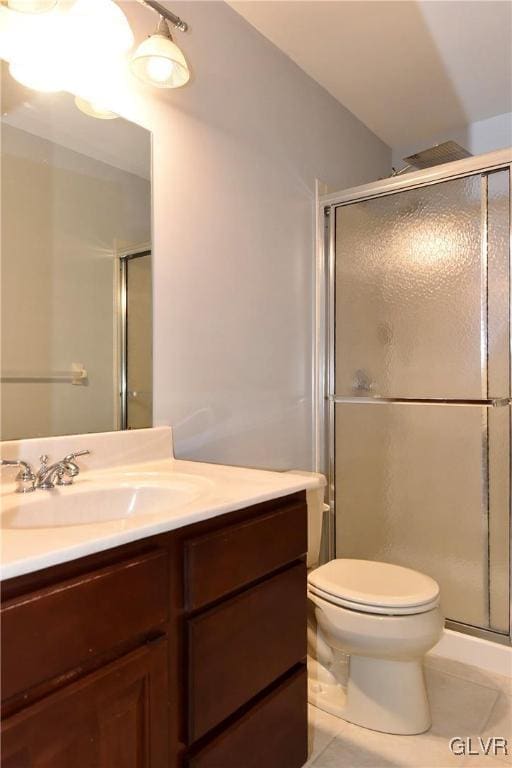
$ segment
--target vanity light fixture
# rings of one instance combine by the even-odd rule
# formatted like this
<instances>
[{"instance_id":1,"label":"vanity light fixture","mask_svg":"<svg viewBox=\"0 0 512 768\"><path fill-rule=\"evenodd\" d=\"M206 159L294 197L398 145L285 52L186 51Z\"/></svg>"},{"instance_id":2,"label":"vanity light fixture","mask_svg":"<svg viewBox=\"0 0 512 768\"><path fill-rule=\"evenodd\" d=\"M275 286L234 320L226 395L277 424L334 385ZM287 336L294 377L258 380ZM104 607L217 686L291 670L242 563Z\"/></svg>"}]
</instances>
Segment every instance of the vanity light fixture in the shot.
<instances>
[{"instance_id":1,"label":"vanity light fixture","mask_svg":"<svg viewBox=\"0 0 512 768\"><path fill-rule=\"evenodd\" d=\"M93 101L89 101L78 96L75 96L75 104L80 111L91 117L104 120L116 119L118 115L107 108L99 102Z\"/></svg>"},{"instance_id":2,"label":"vanity light fixture","mask_svg":"<svg viewBox=\"0 0 512 768\"><path fill-rule=\"evenodd\" d=\"M80 92L92 82L101 81L102 72L108 72L111 66L132 47L134 40L133 32L121 8L112 0L74 0L72 4L61 2L51 12L43 14L12 14L13 18L18 15L13 28L17 41L13 49L9 70L14 79L30 89L45 92L63 91ZM94 56L90 55L90 40L94 41Z\"/></svg>"},{"instance_id":3,"label":"vanity light fixture","mask_svg":"<svg viewBox=\"0 0 512 768\"><path fill-rule=\"evenodd\" d=\"M132 58L131 65L133 73L144 83L161 88L176 88L184 85L190 80L190 72L185 57L180 49L173 40L170 32L169 25L183 32L188 31L188 24L165 7L157 0L136 0L160 15L160 20L156 31L140 44Z\"/></svg>"},{"instance_id":4,"label":"vanity light fixture","mask_svg":"<svg viewBox=\"0 0 512 768\"><path fill-rule=\"evenodd\" d=\"M99 56L103 59L124 54L131 49L134 43L134 35L127 18L120 5L112 0L75 0L67 15L69 26L70 45L68 45L68 55L72 56L77 45L82 58L86 61ZM91 43L94 47L94 51L88 50ZM89 64L83 64L85 70Z\"/></svg>"},{"instance_id":5,"label":"vanity light fixture","mask_svg":"<svg viewBox=\"0 0 512 768\"><path fill-rule=\"evenodd\" d=\"M11 10L26 13L43 13L49 11L57 5L58 0L7 0L7 7Z\"/></svg>"},{"instance_id":6,"label":"vanity light fixture","mask_svg":"<svg viewBox=\"0 0 512 768\"><path fill-rule=\"evenodd\" d=\"M58 72L58 68L53 65L53 61L38 68L33 62L23 61L12 61L9 67L9 73L14 79L24 86L30 89L45 93L55 93L62 90L62 82Z\"/></svg>"},{"instance_id":7,"label":"vanity light fixture","mask_svg":"<svg viewBox=\"0 0 512 768\"><path fill-rule=\"evenodd\" d=\"M96 92L90 87L93 80L103 92L104 73L116 72L134 41L133 32L119 3L113 0L14 0L0 0L0 5L14 11L21 10L25 13L12 13L9 22L13 30L10 56L4 57L10 62L9 73L24 86L43 92L67 91L87 94ZM160 88L176 88L185 85L190 80L190 72L184 54L172 39L170 25L182 31L188 30L188 24L155 0L136 0L160 16L156 31L140 44L132 57L131 66L133 73L144 83ZM93 111L104 119L114 118L114 114L102 109L98 112L93 98ZM94 57L89 55L90 41L94 41Z\"/></svg>"},{"instance_id":8,"label":"vanity light fixture","mask_svg":"<svg viewBox=\"0 0 512 768\"><path fill-rule=\"evenodd\" d=\"M12 77L24 86L31 89L47 93L56 92L63 89L63 75L66 70L60 50L62 39L66 37L65 16L57 6L50 12L42 14L12 13L8 18L12 20L7 33L14 41L10 60L9 71Z\"/></svg>"},{"instance_id":9,"label":"vanity light fixture","mask_svg":"<svg viewBox=\"0 0 512 768\"><path fill-rule=\"evenodd\" d=\"M131 66L134 73L142 82L160 88L177 88L186 84L190 77L190 72L184 56L181 50L173 41L167 20L161 15L156 31L140 44L132 57Z\"/></svg>"}]
</instances>

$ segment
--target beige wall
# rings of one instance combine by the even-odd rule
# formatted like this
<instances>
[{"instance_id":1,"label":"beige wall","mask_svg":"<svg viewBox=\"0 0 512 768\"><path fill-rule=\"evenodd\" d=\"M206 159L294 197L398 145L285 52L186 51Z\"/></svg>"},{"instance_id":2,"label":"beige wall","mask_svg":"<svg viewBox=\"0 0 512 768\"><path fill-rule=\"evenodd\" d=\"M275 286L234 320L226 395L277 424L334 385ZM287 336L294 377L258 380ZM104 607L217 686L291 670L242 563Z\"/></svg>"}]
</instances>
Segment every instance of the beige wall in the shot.
<instances>
[{"instance_id":1,"label":"beige wall","mask_svg":"<svg viewBox=\"0 0 512 768\"><path fill-rule=\"evenodd\" d=\"M2 125L2 370L42 372L70 369L73 362L83 363L89 374L87 386L39 383L2 385L2 439L110 430L115 428L114 399L114 248L150 241L150 183L146 180L7 125Z\"/></svg>"}]
</instances>

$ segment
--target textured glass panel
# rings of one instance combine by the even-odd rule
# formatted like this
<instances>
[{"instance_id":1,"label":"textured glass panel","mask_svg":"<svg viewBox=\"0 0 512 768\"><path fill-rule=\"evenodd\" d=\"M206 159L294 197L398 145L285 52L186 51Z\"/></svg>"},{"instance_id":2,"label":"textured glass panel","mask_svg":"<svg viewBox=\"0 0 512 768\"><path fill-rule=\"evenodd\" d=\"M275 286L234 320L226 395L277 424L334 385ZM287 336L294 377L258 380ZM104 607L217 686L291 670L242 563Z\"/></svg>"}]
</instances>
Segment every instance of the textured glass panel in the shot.
<instances>
[{"instance_id":1,"label":"textured glass panel","mask_svg":"<svg viewBox=\"0 0 512 768\"><path fill-rule=\"evenodd\" d=\"M131 429L152 427L152 286L151 255L128 260L127 279L127 387L128 391L127 408L127 427Z\"/></svg>"},{"instance_id":2,"label":"textured glass panel","mask_svg":"<svg viewBox=\"0 0 512 768\"><path fill-rule=\"evenodd\" d=\"M490 624L492 629L508 634L510 597L509 587L510 567L510 450L510 426L511 408L507 407L488 409L489 463L489 550L490 606Z\"/></svg>"},{"instance_id":3,"label":"textured glass panel","mask_svg":"<svg viewBox=\"0 0 512 768\"><path fill-rule=\"evenodd\" d=\"M390 397L477 399L483 398L481 318L486 314L482 302L485 273L482 268L482 229L481 176L473 176L339 207L336 212L336 391L338 395L369 394Z\"/></svg>"},{"instance_id":4,"label":"textured glass panel","mask_svg":"<svg viewBox=\"0 0 512 768\"><path fill-rule=\"evenodd\" d=\"M510 284L509 275L510 227L509 170L490 173L487 177L488 184L488 366L489 396L494 397L510 397L510 349L509 328Z\"/></svg>"},{"instance_id":5,"label":"textured glass panel","mask_svg":"<svg viewBox=\"0 0 512 768\"><path fill-rule=\"evenodd\" d=\"M336 404L336 553L338 557L351 557L385 561L410 567L429 574L440 583L444 615L450 619L481 627L489 627L489 597L487 449L487 419L490 412L486 407L430 404L355 404ZM500 451L508 459L495 467L491 476L494 483L506 481L509 454L508 436ZM508 561L508 547L502 542L502 572ZM496 522L508 514L506 508L496 512ZM503 597L508 583L505 579L500 588ZM507 417L507 407L495 410Z\"/></svg>"}]
</instances>

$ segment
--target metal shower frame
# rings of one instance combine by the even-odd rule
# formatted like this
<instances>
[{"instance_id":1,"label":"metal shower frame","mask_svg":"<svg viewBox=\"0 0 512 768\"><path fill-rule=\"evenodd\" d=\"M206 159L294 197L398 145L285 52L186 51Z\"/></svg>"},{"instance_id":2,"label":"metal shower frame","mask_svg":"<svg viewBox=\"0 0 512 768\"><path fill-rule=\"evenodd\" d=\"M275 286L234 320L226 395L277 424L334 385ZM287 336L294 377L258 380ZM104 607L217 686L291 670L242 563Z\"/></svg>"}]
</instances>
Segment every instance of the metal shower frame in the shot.
<instances>
[{"instance_id":1,"label":"metal shower frame","mask_svg":"<svg viewBox=\"0 0 512 768\"><path fill-rule=\"evenodd\" d=\"M512 224L512 147L406 174L383 179L364 185L318 196L316 274L317 288L316 292L317 300L315 350L316 369L314 383L314 432L321 437L317 440L315 462L316 470L326 474L328 481L328 519L327 530L329 559L335 558L335 325L335 208L348 204L385 196L476 174L509 169L510 219ZM500 633L450 621L445 622L447 627L475 636L512 645L512 575L510 566L512 549L512 514L509 503L509 529L510 533L509 550L509 636ZM512 302L509 307L509 320L512 327ZM510 334L510 359L512 362L512 334ZM512 427L509 419L510 445L512 445ZM512 234L509 246L509 259L512 252ZM509 265L509 281L512 269Z\"/></svg>"}]
</instances>

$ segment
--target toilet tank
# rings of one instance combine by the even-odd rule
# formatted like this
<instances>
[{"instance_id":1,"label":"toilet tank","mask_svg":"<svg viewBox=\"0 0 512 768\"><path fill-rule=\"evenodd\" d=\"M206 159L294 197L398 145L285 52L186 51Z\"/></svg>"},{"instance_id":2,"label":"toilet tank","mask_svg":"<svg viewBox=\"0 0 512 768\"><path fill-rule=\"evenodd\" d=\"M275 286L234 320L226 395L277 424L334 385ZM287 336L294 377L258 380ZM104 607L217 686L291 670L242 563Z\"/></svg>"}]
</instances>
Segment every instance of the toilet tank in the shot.
<instances>
[{"instance_id":1,"label":"toilet tank","mask_svg":"<svg viewBox=\"0 0 512 768\"><path fill-rule=\"evenodd\" d=\"M307 564L308 569L317 567L320 554L320 548L322 533L322 527L324 508L324 486L318 488L307 490L308 524L308 541Z\"/></svg>"},{"instance_id":2,"label":"toilet tank","mask_svg":"<svg viewBox=\"0 0 512 768\"><path fill-rule=\"evenodd\" d=\"M305 475L316 478L321 482L321 486L306 490L307 499L308 517L308 541L307 564L308 569L316 567L319 561L322 530L323 515L325 506L324 501L324 496L326 481L324 476L318 473L294 470L293 474Z\"/></svg>"}]
</instances>

